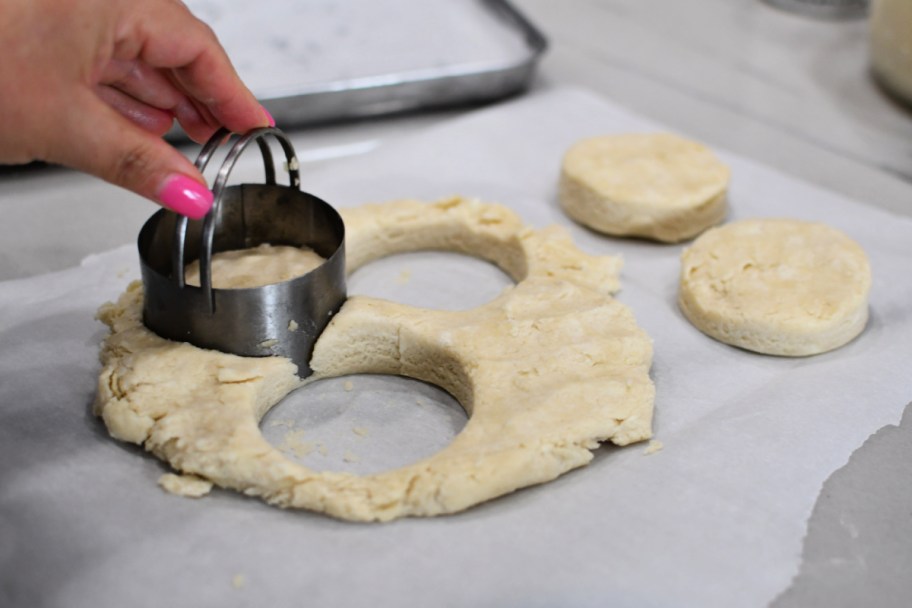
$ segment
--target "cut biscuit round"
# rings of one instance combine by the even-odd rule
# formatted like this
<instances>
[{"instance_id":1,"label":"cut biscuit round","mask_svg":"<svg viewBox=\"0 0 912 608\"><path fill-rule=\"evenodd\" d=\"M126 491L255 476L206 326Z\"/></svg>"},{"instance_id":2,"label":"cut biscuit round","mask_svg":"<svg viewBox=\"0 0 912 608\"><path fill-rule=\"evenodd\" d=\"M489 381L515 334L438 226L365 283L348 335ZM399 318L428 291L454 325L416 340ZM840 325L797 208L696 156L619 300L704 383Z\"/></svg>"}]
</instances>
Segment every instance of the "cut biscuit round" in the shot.
<instances>
[{"instance_id":1,"label":"cut biscuit round","mask_svg":"<svg viewBox=\"0 0 912 608\"><path fill-rule=\"evenodd\" d=\"M311 509L349 520L378 520L452 513L528 485L545 482L588 462L601 441L623 445L650 438L654 390L649 374L652 356L651 342L628 308L610 296L618 289L619 258L583 254L561 228L531 229L506 207L456 198L430 204L407 200L344 210L349 271L382 256L421 249L442 249L472 254L494 262L518 282L492 301L469 311L427 310L360 295L349 298L317 341L311 362L314 374L302 383L291 361L278 357L246 358L167 341L142 326L142 284L134 283L116 304L106 305L98 315L113 331L104 341L95 410L116 439L138 443L179 471L284 507ZM450 445L433 456L401 468L370 475L315 471L291 460L264 438L258 424L269 408L305 382L357 373L393 374L419 379L447 390L467 411L470 420Z\"/></svg>"},{"instance_id":2,"label":"cut biscuit round","mask_svg":"<svg viewBox=\"0 0 912 608\"><path fill-rule=\"evenodd\" d=\"M671 133L611 135L582 140L573 145L564 156L559 187L559 202L568 215L581 224L608 235L641 237L666 242L677 242L691 238L723 220L727 210L727 193L730 171L706 146Z\"/></svg>"},{"instance_id":3,"label":"cut biscuit round","mask_svg":"<svg viewBox=\"0 0 912 608\"><path fill-rule=\"evenodd\" d=\"M678 303L686 318L702 332L722 342L760 353L785 356L806 356L826 352L846 344L863 331L868 318L868 295L872 277L867 258L861 247L843 233L823 224L787 219L753 219L740 221L707 231L682 253Z\"/></svg>"}]
</instances>

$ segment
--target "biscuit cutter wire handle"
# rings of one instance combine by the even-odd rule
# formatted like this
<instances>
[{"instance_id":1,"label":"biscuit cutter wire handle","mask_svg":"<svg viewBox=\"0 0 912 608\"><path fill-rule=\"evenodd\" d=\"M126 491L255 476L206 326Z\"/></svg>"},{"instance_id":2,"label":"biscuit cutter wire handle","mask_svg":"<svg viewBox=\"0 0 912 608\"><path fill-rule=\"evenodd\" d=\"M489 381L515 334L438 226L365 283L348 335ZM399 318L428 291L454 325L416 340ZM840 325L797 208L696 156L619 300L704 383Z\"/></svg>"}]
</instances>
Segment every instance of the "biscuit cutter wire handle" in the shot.
<instances>
[{"instance_id":1,"label":"biscuit cutter wire handle","mask_svg":"<svg viewBox=\"0 0 912 608\"><path fill-rule=\"evenodd\" d=\"M214 298L212 292L211 259L215 224L214 218L218 215L218 208L230 174L241 155L250 143L255 141L258 145L264 161L265 183L272 185L276 184L275 164L272 152L265 140L265 136L271 134L280 142L286 155L289 171L290 187L300 189L300 176L295 152L286 135L276 128L261 128L246 133L234 144L220 168L212 190L214 198L213 207L204 219L203 232L202 236L204 245L200 253L200 282L210 304L210 312L214 312ZM185 286L185 269L184 258L188 218L181 215L175 227L175 235L172 254L172 272L180 286ZM232 134L227 129L221 128L208 140L193 165L203 174L212 157L219 147L223 145Z\"/></svg>"},{"instance_id":2,"label":"biscuit cutter wire handle","mask_svg":"<svg viewBox=\"0 0 912 608\"><path fill-rule=\"evenodd\" d=\"M203 220L193 220L164 209L154 214L141 229L138 242L144 289L143 319L146 326L163 337L244 356L280 355L293 359L302 378L310 374L309 359L317 337L346 298L345 281L344 225L338 213L326 202L300 190L300 177L295 149L284 133L272 127L256 129L243 135L232 145L215 178L213 207ZM211 263L214 252L254 247L264 243L312 248L326 260L308 274L283 282L253 288L235 289L213 289ZM265 184L227 185L232 170L245 149L256 141L264 161ZM280 143L288 163L289 186L277 185L274 157L266 139L272 137ZM205 145L194 163L202 173L218 148L228 141L232 134L221 129ZM200 286L186 284L185 266L197 258L200 263Z\"/></svg>"}]
</instances>

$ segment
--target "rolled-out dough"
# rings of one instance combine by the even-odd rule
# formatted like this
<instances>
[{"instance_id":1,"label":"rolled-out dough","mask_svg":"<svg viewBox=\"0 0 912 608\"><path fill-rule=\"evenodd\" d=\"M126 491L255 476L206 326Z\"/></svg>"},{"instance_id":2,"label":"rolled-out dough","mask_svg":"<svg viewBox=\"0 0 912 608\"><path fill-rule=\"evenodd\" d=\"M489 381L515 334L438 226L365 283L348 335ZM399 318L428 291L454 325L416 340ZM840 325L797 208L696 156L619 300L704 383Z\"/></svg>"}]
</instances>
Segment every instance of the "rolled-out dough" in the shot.
<instances>
[{"instance_id":1,"label":"rolled-out dough","mask_svg":"<svg viewBox=\"0 0 912 608\"><path fill-rule=\"evenodd\" d=\"M609 235L642 237L667 242L676 242L693 237L723 219L726 213L729 170L710 150L701 144L667 133L611 135L586 139L576 143L566 153L563 160L559 188L560 203L569 216L584 225Z\"/></svg>"},{"instance_id":2,"label":"rolled-out dough","mask_svg":"<svg viewBox=\"0 0 912 608\"><path fill-rule=\"evenodd\" d=\"M735 222L706 232L683 252L678 302L685 316L699 330L720 341L760 353L789 356L813 355L840 347L856 337L864 328L868 318L868 295L871 283L870 269L864 250L843 233L823 224L787 219L753 219Z\"/></svg>"},{"instance_id":3,"label":"rolled-out dough","mask_svg":"<svg viewBox=\"0 0 912 608\"><path fill-rule=\"evenodd\" d=\"M593 451L603 440L622 445L650 438L654 391L649 375L652 353L651 342L627 308L610 296L618 287L619 259L586 255L575 247L564 229L533 230L505 207L455 197L434 204L405 200L344 210L349 272L376 258L398 252L432 249L459 251L493 261L518 282L493 301L472 310L455 312L427 310L367 297L350 297L317 341L311 364L315 373L308 380L354 373L396 374L431 382L452 393L471 416L463 431L442 451L412 465L373 475L314 471L290 460L264 439L257 424L269 408L302 384L291 361L277 357L245 358L163 340L141 324L142 286L134 282L115 304L104 305L99 316L113 331L104 342L95 410L116 439L138 443L179 470L285 507L306 508L351 520L388 520L407 515L424 516L455 512L523 487L550 480L591 460Z\"/></svg>"}]
</instances>

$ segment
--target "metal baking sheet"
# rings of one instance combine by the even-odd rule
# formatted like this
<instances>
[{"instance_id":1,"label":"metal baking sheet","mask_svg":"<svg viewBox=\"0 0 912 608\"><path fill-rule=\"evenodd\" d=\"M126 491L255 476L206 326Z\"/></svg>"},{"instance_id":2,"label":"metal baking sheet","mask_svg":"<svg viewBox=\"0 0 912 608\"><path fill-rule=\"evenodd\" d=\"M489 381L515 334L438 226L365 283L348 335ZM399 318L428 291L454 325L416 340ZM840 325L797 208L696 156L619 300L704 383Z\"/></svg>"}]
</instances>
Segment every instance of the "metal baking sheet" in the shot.
<instances>
[{"instance_id":1,"label":"metal baking sheet","mask_svg":"<svg viewBox=\"0 0 912 608\"><path fill-rule=\"evenodd\" d=\"M245 0L190 0L185 4L216 31L242 78L283 127L393 113L430 107L494 100L520 91L528 84L547 42L543 35L506 0L267 0L258 3Z\"/></svg>"}]
</instances>

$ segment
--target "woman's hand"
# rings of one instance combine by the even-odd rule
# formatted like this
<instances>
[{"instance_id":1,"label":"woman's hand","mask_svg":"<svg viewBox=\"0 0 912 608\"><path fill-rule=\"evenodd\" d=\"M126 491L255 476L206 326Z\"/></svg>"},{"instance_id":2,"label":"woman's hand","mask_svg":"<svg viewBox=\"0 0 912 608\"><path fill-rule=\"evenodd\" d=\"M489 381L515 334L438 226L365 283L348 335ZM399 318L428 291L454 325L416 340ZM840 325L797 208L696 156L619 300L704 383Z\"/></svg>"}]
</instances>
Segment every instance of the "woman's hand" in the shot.
<instances>
[{"instance_id":1,"label":"woman's hand","mask_svg":"<svg viewBox=\"0 0 912 608\"><path fill-rule=\"evenodd\" d=\"M161 138L176 118L195 141L205 141L220 125L238 133L273 123L271 118L240 80L211 30L177 0L0 0L0 163L22 163L38 160L62 164L97 176L135 192L194 219L203 216L212 205L212 196L193 164Z\"/></svg>"}]
</instances>

